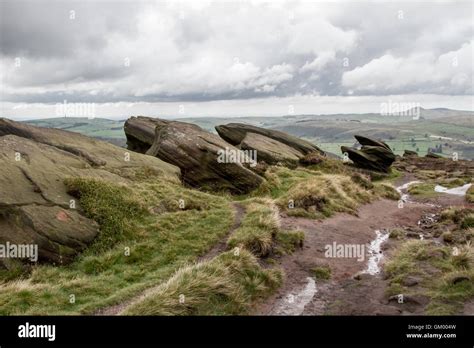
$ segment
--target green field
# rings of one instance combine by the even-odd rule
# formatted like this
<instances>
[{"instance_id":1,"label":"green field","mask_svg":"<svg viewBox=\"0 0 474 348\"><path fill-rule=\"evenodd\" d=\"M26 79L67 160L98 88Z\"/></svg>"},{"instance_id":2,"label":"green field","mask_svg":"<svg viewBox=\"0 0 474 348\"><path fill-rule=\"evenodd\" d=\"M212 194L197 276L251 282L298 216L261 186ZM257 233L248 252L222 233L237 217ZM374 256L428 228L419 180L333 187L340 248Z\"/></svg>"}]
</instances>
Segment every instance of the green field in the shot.
<instances>
[{"instance_id":1,"label":"green field","mask_svg":"<svg viewBox=\"0 0 474 348\"><path fill-rule=\"evenodd\" d=\"M266 128L277 129L308 140L316 144L326 151L340 155L340 145L351 146L355 144L354 134L360 134L384 140L389 144L396 154L402 155L405 149L416 151L423 157L429 150L441 147L442 155L450 157L456 152L459 158L474 159L474 113L470 112L442 109L422 110L419 119L415 120L411 117L401 116L384 116L376 114L301 115L277 117L252 117L226 118L208 117L182 118L181 121L194 123L211 132L215 132L214 126L234 122L247 123ZM111 120L103 118L69 118L64 117L29 121L25 122L38 126L58 128L76 132L108 141L120 146L125 146L126 139L123 129L124 120Z\"/></svg>"}]
</instances>

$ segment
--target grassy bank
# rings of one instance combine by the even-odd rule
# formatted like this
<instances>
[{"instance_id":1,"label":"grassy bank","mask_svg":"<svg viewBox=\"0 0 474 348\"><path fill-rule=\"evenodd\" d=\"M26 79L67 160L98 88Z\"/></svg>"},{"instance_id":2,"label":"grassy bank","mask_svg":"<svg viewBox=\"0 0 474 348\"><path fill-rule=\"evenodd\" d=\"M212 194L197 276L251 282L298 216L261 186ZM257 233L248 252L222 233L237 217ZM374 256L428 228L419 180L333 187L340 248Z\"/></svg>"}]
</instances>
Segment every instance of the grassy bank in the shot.
<instances>
[{"instance_id":1,"label":"grassy bank","mask_svg":"<svg viewBox=\"0 0 474 348\"><path fill-rule=\"evenodd\" d=\"M445 232L441 236L445 242L443 246L432 241L410 240L404 243L385 267L385 271L390 284L387 290L387 295L396 295L400 294L425 297L429 300L425 310L425 314L440 315L453 315L462 312L464 304L474 298L474 252L471 242L473 236L472 213L466 210L448 209L441 214L441 225L450 228L449 232ZM449 234L450 238L445 237ZM413 285L416 280L416 286Z\"/></svg>"},{"instance_id":2,"label":"grassy bank","mask_svg":"<svg viewBox=\"0 0 474 348\"><path fill-rule=\"evenodd\" d=\"M138 182L126 186L86 179L71 179L67 184L79 200L86 214L99 222L102 234L88 250L68 266L36 265L22 278L3 282L0 286L0 314L84 314L91 313L100 308L117 303L138 293L144 289L165 281L179 268L194 261L208 250L227 233L233 223L233 213L229 201L224 198L184 188L177 183L154 180ZM184 209L179 205L184 200Z\"/></svg>"}]
</instances>

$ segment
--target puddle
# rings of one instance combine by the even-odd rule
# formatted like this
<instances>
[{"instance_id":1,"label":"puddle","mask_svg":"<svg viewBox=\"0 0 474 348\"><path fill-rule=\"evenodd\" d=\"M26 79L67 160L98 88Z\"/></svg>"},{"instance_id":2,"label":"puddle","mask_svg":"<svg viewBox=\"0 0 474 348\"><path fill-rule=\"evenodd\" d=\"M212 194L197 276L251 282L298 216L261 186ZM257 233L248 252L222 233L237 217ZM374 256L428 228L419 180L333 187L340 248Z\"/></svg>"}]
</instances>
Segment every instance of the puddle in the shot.
<instances>
[{"instance_id":1,"label":"puddle","mask_svg":"<svg viewBox=\"0 0 474 348\"><path fill-rule=\"evenodd\" d=\"M471 183L461 186L449 189L445 187L440 185L436 185L434 189L436 192L450 194L454 195L465 196L467 191L472 185Z\"/></svg>"},{"instance_id":2,"label":"puddle","mask_svg":"<svg viewBox=\"0 0 474 348\"><path fill-rule=\"evenodd\" d=\"M390 234L386 231L382 232L379 230L375 230L376 237L370 244L368 248L368 252L369 258L368 262L367 267L362 273L373 275L380 273L380 268L379 264L382 258L383 258L383 254L381 250L381 246L388 238Z\"/></svg>"},{"instance_id":3,"label":"puddle","mask_svg":"<svg viewBox=\"0 0 474 348\"><path fill-rule=\"evenodd\" d=\"M279 304L277 304L276 309L272 311L272 314L277 315L300 315L304 312L305 307L313 298L317 291L316 284L315 280L310 277L306 277L307 283L299 292L290 294L281 299Z\"/></svg>"}]
</instances>

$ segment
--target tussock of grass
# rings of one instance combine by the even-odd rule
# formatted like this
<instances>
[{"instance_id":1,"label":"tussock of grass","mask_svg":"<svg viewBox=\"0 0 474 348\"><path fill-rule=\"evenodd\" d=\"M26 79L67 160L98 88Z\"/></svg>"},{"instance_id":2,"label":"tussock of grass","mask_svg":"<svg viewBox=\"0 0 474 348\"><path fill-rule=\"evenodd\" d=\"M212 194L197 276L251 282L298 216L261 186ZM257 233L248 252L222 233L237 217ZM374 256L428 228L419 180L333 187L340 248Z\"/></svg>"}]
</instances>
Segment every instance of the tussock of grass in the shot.
<instances>
[{"instance_id":1,"label":"tussock of grass","mask_svg":"<svg viewBox=\"0 0 474 348\"><path fill-rule=\"evenodd\" d=\"M231 235L227 242L228 248L242 247L261 257L265 257L271 254L284 254L293 252L297 247L302 246L304 238L303 232L295 231L281 231L280 224L279 210L272 199L268 198L253 198L241 202L246 208L246 213L239 228Z\"/></svg>"},{"instance_id":2,"label":"tussock of grass","mask_svg":"<svg viewBox=\"0 0 474 348\"><path fill-rule=\"evenodd\" d=\"M126 308L123 314L128 315L231 315L247 313L251 310L253 303L259 298L265 297L272 293L282 282L282 275L281 271L261 268L256 258L249 251L241 250L237 255L232 251L220 255L212 260L179 269L170 279L144 298Z\"/></svg>"},{"instance_id":3,"label":"tussock of grass","mask_svg":"<svg viewBox=\"0 0 474 348\"><path fill-rule=\"evenodd\" d=\"M387 290L388 295L401 294L422 294L429 298L430 302L426 308L426 314L445 315L450 315L459 313L463 306L465 301L474 297L474 288L473 284L474 274L474 266L471 243L458 247L458 253L453 253L453 247L439 246L430 241L411 240L403 244L390 261L385 265L384 269L390 282L390 286ZM411 276L415 276L421 279L421 287L413 288L403 286L404 280Z\"/></svg>"},{"instance_id":4,"label":"tussock of grass","mask_svg":"<svg viewBox=\"0 0 474 348\"><path fill-rule=\"evenodd\" d=\"M420 183L418 184L414 184L409 187L407 191L412 195L424 197L433 197L438 195L438 193L434 190L435 186L435 184L429 183Z\"/></svg>"},{"instance_id":5,"label":"tussock of grass","mask_svg":"<svg viewBox=\"0 0 474 348\"><path fill-rule=\"evenodd\" d=\"M374 196L371 192L365 189L352 181L349 177L341 175L319 175L300 182L289 189L288 192L278 199L278 205L287 212L288 215L316 218L328 217L332 215L336 212L342 212L355 213L359 204L370 202ZM294 204L293 208L291 202Z\"/></svg>"},{"instance_id":6,"label":"tussock of grass","mask_svg":"<svg viewBox=\"0 0 474 348\"><path fill-rule=\"evenodd\" d=\"M474 235L474 213L472 209L468 208L458 208L452 207L442 211L440 215L440 219L441 223L449 225L449 224L453 224L457 225L450 231L451 235L451 241L459 243L469 241L473 239Z\"/></svg>"},{"instance_id":7,"label":"tussock of grass","mask_svg":"<svg viewBox=\"0 0 474 348\"><path fill-rule=\"evenodd\" d=\"M395 228L391 230L389 234L389 238L394 239L402 239L405 237L406 233L403 229L399 228Z\"/></svg>"},{"instance_id":8,"label":"tussock of grass","mask_svg":"<svg viewBox=\"0 0 474 348\"><path fill-rule=\"evenodd\" d=\"M374 186L373 191L377 196L393 200L398 200L400 199L400 195L395 188L395 187L390 184L386 183L376 183Z\"/></svg>"},{"instance_id":9,"label":"tussock of grass","mask_svg":"<svg viewBox=\"0 0 474 348\"><path fill-rule=\"evenodd\" d=\"M277 208L271 199L254 199L244 203L246 210L246 214L241 223L241 225L230 237L227 241L228 247L233 248L238 246L246 249L259 256L265 256L269 255L273 248L273 240L280 228L280 221Z\"/></svg>"},{"instance_id":10,"label":"tussock of grass","mask_svg":"<svg viewBox=\"0 0 474 348\"><path fill-rule=\"evenodd\" d=\"M314 278L321 280L326 280L330 279L331 275L331 268L330 270L329 266L319 266L311 269L312 275L313 273Z\"/></svg>"},{"instance_id":11,"label":"tussock of grass","mask_svg":"<svg viewBox=\"0 0 474 348\"><path fill-rule=\"evenodd\" d=\"M466 195L466 197L465 198L468 203L474 203L474 185L473 185L467 190Z\"/></svg>"},{"instance_id":12,"label":"tussock of grass","mask_svg":"<svg viewBox=\"0 0 474 348\"><path fill-rule=\"evenodd\" d=\"M469 213L462 219L460 227L463 229L474 228L474 213Z\"/></svg>"}]
</instances>

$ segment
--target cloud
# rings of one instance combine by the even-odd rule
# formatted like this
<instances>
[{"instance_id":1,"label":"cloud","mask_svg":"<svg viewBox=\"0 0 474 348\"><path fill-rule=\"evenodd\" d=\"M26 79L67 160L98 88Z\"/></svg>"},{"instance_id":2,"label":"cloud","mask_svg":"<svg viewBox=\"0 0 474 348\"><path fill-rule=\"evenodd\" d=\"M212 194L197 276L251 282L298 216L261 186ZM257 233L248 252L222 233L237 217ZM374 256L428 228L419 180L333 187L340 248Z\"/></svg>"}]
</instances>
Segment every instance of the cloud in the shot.
<instances>
[{"instance_id":1,"label":"cloud","mask_svg":"<svg viewBox=\"0 0 474 348\"><path fill-rule=\"evenodd\" d=\"M202 1L175 2L89 1L83 3L58 1L21 2L8 0L0 2L0 46L1 100L11 102L60 102L64 100L88 102L122 102L202 101L282 97L301 95L337 96L394 93L430 93L467 95L472 92L472 65L466 64L472 44L472 21L469 3L423 3L325 2L272 2L246 1L221 3ZM456 69L450 65L455 55L460 63Z\"/></svg>"},{"instance_id":2,"label":"cloud","mask_svg":"<svg viewBox=\"0 0 474 348\"><path fill-rule=\"evenodd\" d=\"M472 65L473 58L472 56L474 41L462 45L458 50L445 53L437 57L431 53L418 53L405 57L395 57L391 54L387 54L373 60L366 64L351 71L345 72L342 78L343 86L358 91L367 92L371 94L412 93L467 94L473 94Z\"/></svg>"}]
</instances>

